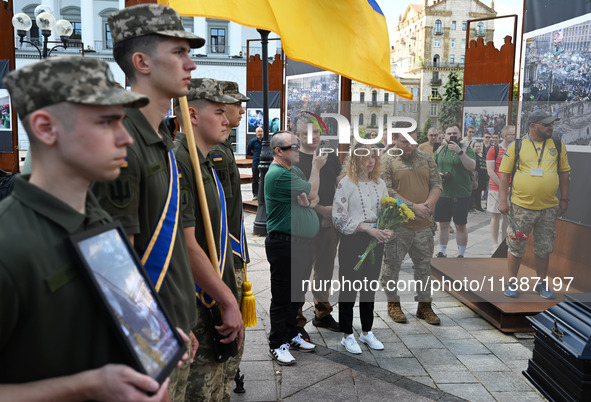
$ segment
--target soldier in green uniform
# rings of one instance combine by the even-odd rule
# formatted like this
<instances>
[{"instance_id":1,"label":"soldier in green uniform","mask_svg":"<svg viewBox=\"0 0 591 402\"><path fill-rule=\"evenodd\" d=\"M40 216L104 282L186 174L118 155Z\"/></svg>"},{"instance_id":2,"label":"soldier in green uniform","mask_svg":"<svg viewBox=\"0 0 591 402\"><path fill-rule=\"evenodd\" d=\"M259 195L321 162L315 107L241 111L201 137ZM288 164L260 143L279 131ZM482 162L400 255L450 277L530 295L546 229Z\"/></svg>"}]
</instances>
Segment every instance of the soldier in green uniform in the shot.
<instances>
[{"instance_id":1,"label":"soldier in green uniform","mask_svg":"<svg viewBox=\"0 0 591 402\"><path fill-rule=\"evenodd\" d=\"M418 150L416 144L411 144L408 139L399 134L395 133L398 148L402 149L403 153L400 157L383 156L387 158L386 167L383 177L390 197L397 197L407 204L410 209L415 213L415 219L404 224L394 231L394 235L386 245L384 253L384 265L382 271L382 284L385 289L391 289L387 282L396 284L399 279L401 265L408 252L414 265L414 279L418 282L416 299L418 303L417 317L423 319L428 323L433 325L441 323L439 319L432 309L431 305L430 282L431 268L430 263L434 248L434 226L432 216L432 211L442 192L442 186L440 176L435 161L428 153ZM400 300L396 290L386 290L389 314L395 322L403 323L407 320L400 306ZM417 132L413 131L410 135L416 142Z\"/></svg>"},{"instance_id":2,"label":"soldier in green uniform","mask_svg":"<svg viewBox=\"0 0 591 402\"><path fill-rule=\"evenodd\" d=\"M226 200L228 220L228 229L231 237L235 274L237 286L237 299L239 306L242 302L243 290L242 285L245 280L245 265L249 263L247 243L244 228L240 174L237 166L229 137L232 128L238 127L245 112L241 102L247 102L251 99L240 93L238 83L230 81L220 81L225 94L238 100L238 102L226 105L226 116L229 121L227 128L227 135L225 143L214 145L209 153L209 158L212 162L223 186ZM230 395L232 380L238 371L244 348L243 342L236 357L230 358L226 364L226 377L231 378L224 381L227 387L226 394Z\"/></svg>"},{"instance_id":3,"label":"soldier in green uniform","mask_svg":"<svg viewBox=\"0 0 591 402\"><path fill-rule=\"evenodd\" d=\"M107 183L100 183L93 188L101 204L114 218L121 221L171 318L176 325L188 333L198 324L194 298L194 277L192 273L182 226L178 221L180 205L178 201L178 174L172 150L173 145L170 133L162 121L170 107L170 99L187 95L192 71L197 67L189 56L190 48L199 48L206 42L196 35L185 31L178 13L171 8L155 4L141 4L112 13L108 20L114 45L113 56L128 78L133 90L150 96L150 105L139 110L128 110L123 123L135 141L128 149L128 158L118 179ZM183 400L189 368L187 364L171 376L170 395L173 401ZM191 349L197 348L195 340Z\"/></svg>"},{"instance_id":4,"label":"soldier in green uniform","mask_svg":"<svg viewBox=\"0 0 591 402\"><path fill-rule=\"evenodd\" d=\"M224 94L221 86L215 79L192 79L187 98L193 131L201 170L201 174L215 241L219 267L211 267L205 229L202 216L202 206L199 201L186 135L182 133L178 135L175 145L177 159L181 176L181 191L183 223L187 243L193 266L198 265L209 273L217 271L222 279L228 294L236 304L237 289L233 265L232 250L228 234L225 200L221 183L214 173L212 161L205 158L213 145L222 143L226 138L226 128L229 122L225 115L227 104L236 103L236 99ZM199 342L199 347L191 371L186 397L186 401L214 401L229 400L230 394L226 392L224 363L216 362L209 329L212 325L208 308L218 301L209 291L209 284L205 284L197 291L199 320L194 332ZM240 343L242 339L242 330L238 337ZM192 260L200 255L200 261ZM232 382L233 377L227 379Z\"/></svg>"},{"instance_id":5,"label":"soldier in green uniform","mask_svg":"<svg viewBox=\"0 0 591 402\"><path fill-rule=\"evenodd\" d=\"M52 57L11 72L3 81L9 91L15 108L29 136L34 173L17 177L13 193L0 204L0 265L0 395L2 400L46 401L51 400L136 400L159 401L166 396L168 379L161 388L151 377L138 373L126 364L130 363L107 318L75 262L67 244L68 236L108 223L112 219L99 205L89 189L91 182L111 180L118 176L132 139L122 125L125 107L141 107L148 103L148 97L118 88L106 63L97 59L77 57Z\"/></svg>"}]
</instances>

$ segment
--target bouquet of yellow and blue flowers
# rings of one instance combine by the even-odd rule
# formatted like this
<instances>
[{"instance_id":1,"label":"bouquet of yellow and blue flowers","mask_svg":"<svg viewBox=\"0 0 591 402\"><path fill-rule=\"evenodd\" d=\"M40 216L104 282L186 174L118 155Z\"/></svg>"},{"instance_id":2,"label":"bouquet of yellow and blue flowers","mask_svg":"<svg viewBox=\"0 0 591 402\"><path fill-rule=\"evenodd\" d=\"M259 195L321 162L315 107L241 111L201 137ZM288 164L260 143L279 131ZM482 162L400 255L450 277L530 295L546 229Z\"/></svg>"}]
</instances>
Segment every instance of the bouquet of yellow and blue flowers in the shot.
<instances>
[{"instance_id":1,"label":"bouquet of yellow and blue flowers","mask_svg":"<svg viewBox=\"0 0 591 402\"><path fill-rule=\"evenodd\" d=\"M395 230L403 223L407 222L414 219L415 215L411 209L402 201L396 197L383 197L381 201L381 213L377 223L377 229L384 230L384 229ZM360 260L353 269L358 271L365 260L369 256L373 264L375 260L374 248L378 245L377 239L372 238L364 253L359 256Z\"/></svg>"}]
</instances>

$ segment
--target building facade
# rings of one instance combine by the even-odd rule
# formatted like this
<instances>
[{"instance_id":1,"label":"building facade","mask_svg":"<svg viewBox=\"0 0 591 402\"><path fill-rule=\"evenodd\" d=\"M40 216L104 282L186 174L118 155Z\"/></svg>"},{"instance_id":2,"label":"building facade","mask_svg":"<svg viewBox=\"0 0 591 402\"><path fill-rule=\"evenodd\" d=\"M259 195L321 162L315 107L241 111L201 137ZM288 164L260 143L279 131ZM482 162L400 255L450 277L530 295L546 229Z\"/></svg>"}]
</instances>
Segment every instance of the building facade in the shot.
<instances>
[{"instance_id":1,"label":"building facade","mask_svg":"<svg viewBox=\"0 0 591 402\"><path fill-rule=\"evenodd\" d=\"M396 75L401 81L413 79L418 81L418 95L414 100L418 102L416 117L419 129L421 130L429 117L436 127L440 105L449 73L453 71L461 75L463 73L466 42L483 36L485 43L493 40L494 30L494 21L474 21L468 24L468 20L474 20L495 17L494 0L489 6L478 0L426 0L421 4L410 4L399 18L392 46L392 60Z\"/></svg>"},{"instance_id":2,"label":"building facade","mask_svg":"<svg viewBox=\"0 0 591 402\"><path fill-rule=\"evenodd\" d=\"M100 58L108 62L115 78L121 85L125 85L125 77L122 71L112 57L112 39L107 20L112 13L125 7L125 0L44 0L40 1L22 0L14 0L14 13L24 13L31 17L33 26L24 39L41 47L42 35L35 22L34 9L41 4L50 7L56 20L65 19L71 22L74 30L67 49L57 48L50 55L82 55L86 57ZM241 91L246 92L246 70L247 44L251 55L261 52L260 42L246 42L261 39L255 28L244 27L229 21L199 17L182 17L185 29L206 39L206 46L192 50L192 57L198 68L192 73L193 77L204 77L239 82ZM16 69L39 59L39 53L35 47L26 43L20 44L15 29ZM246 118L233 134L238 154L246 152ZM24 150L28 149L28 138L19 121L19 149ZM277 41L269 41L269 54L272 58L282 47ZM48 48L61 44L53 32ZM278 37L274 33L269 38Z\"/></svg>"}]
</instances>

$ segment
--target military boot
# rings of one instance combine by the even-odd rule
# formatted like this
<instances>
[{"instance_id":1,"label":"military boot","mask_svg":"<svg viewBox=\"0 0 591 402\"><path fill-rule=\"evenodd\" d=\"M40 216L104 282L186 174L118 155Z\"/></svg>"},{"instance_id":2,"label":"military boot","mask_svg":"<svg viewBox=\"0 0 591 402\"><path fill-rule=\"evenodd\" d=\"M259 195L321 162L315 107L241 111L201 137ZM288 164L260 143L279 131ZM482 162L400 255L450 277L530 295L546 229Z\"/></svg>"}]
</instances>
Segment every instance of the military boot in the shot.
<instances>
[{"instance_id":1,"label":"military boot","mask_svg":"<svg viewBox=\"0 0 591 402\"><path fill-rule=\"evenodd\" d=\"M431 306L431 302L419 302L417 311L415 316L418 318L424 319L427 323L432 325L436 325L440 324L440 320L438 316L434 313Z\"/></svg>"},{"instance_id":2,"label":"military boot","mask_svg":"<svg viewBox=\"0 0 591 402\"><path fill-rule=\"evenodd\" d=\"M401 309L400 302L388 302L388 313L395 322L400 323L406 323L407 319Z\"/></svg>"}]
</instances>

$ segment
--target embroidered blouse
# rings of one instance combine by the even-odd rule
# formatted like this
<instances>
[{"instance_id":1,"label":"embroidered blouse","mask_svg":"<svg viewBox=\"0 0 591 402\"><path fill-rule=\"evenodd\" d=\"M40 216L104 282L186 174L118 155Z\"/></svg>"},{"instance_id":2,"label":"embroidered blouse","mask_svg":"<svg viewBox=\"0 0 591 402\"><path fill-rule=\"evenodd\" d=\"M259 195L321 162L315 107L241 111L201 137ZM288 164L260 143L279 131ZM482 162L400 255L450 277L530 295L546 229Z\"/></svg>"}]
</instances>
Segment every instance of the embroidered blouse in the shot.
<instances>
[{"instance_id":1,"label":"embroidered blouse","mask_svg":"<svg viewBox=\"0 0 591 402\"><path fill-rule=\"evenodd\" d=\"M372 181L366 182L360 181L357 185L346 176L338 183L333 202L332 217L335 228L342 233L348 235L356 233L361 223L376 227L377 222L381 209L381 198L388 195L387 188L385 182L380 178L378 184Z\"/></svg>"}]
</instances>

